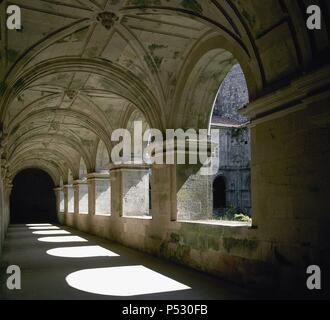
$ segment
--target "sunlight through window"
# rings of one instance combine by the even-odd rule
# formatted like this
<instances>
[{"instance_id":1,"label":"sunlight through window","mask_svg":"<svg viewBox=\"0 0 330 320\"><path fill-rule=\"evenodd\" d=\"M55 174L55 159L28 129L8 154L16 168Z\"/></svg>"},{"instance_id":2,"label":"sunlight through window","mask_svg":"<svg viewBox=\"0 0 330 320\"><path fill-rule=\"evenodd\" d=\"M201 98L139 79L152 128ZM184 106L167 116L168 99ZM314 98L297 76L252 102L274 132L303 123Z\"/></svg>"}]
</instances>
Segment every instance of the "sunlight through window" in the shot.
<instances>
[{"instance_id":1,"label":"sunlight through window","mask_svg":"<svg viewBox=\"0 0 330 320\"><path fill-rule=\"evenodd\" d=\"M61 228L54 226L41 226L39 227L29 227L29 229L34 230L58 230Z\"/></svg>"},{"instance_id":2,"label":"sunlight through window","mask_svg":"<svg viewBox=\"0 0 330 320\"><path fill-rule=\"evenodd\" d=\"M97 257L118 257L119 255L111 251L106 249L99 246L82 246L80 247L58 248L52 249L47 251L47 254L58 257L76 258Z\"/></svg>"},{"instance_id":3,"label":"sunlight through window","mask_svg":"<svg viewBox=\"0 0 330 320\"><path fill-rule=\"evenodd\" d=\"M124 266L122 267L87 269L72 273L68 276L66 278L67 283L72 287L82 291L96 294L112 296L120 296L124 297L159 293L185 290L192 289L185 285L165 276L143 266Z\"/></svg>"},{"instance_id":4,"label":"sunlight through window","mask_svg":"<svg viewBox=\"0 0 330 320\"><path fill-rule=\"evenodd\" d=\"M43 230L45 231L36 231L32 232L33 234L42 235L52 235L67 234L71 234L70 232L63 230L45 230L47 231Z\"/></svg>"},{"instance_id":5,"label":"sunlight through window","mask_svg":"<svg viewBox=\"0 0 330 320\"><path fill-rule=\"evenodd\" d=\"M78 236L58 236L54 237L46 237L38 238L38 241L45 242L58 243L63 242L88 242L87 240Z\"/></svg>"},{"instance_id":6,"label":"sunlight through window","mask_svg":"<svg viewBox=\"0 0 330 320\"><path fill-rule=\"evenodd\" d=\"M50 224L45 223L43 224L26 224L27 227L40 227L53 226Z\"/></svg>"}]
</instances>

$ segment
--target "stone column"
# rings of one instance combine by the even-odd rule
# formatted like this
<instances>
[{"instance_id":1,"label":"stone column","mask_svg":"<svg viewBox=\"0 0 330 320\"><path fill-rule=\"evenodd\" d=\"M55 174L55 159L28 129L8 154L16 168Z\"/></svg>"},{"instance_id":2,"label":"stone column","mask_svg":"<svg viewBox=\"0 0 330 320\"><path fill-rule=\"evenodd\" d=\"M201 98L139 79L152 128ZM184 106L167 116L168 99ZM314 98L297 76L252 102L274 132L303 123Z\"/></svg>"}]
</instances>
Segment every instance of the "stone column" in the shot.
<instances>
[{"instance_id":1,"label":"stone column","mask_svg":"<svg viewBox=\"0 0 330 320\"><path fill-rule=\"evenodd\" d=\"M126 165L111 165L110 168L111 183L113 183L112 188L112 194L111 196L113 200L112 210L120 216L135 217L149 216L149 178L150 166L146 165L124 164Z\"/></svg>"},{"instance_id":2,"label":"stone column","mask_svg":"<svg viewBox=\"0 0 330 320\"><path fill-rule=\"evenodd\" d=\"M10 198L13 187L13 183L12 185L11 180L12 179L6 178L5 196L5 202L4 200L5 208L5 219L4 221L5 225L5 229L7 229L10 223Z\"/></svg>"},{"instance_id":3,"label":"stone column","mask_svg":"<svg viewBox=\"0 0 330 320\"><path fill-rule=\"evenodd\" d=\"M166 232L166 226L172 222L177 220L176 183L176 165L153 165L150 183L151 183L151 204L153 221L152 222L152 228L150 231L150 241L154 241L154 245L158 246L164 237L164 233Z\"/></svg>"},{"instance_id":4,"label":"stone column","mask_svg":"<svg viewBox=\"0 0 330 320\"><path fill-rule=\"evenodd\" d=\"M88 214L89 212L89 202L88 198L89 198L88 186L87 181L83 180L76 180L73 182L74 196L74 213L77 214Z\"/></svg>"},{"instance_id":5,"label":"stone column","mask_svg":"<svg viewBox=\"0 0 330 320\"><path fill-rule=\"evenodd\" d=\"M111 215L111 188L110 175L107 173L92 173L87 176L88 181L89 197L89 206L90 214L95 215L95 214L104 215Z\"/></svg>"},{"instance_id":6,"label":"stone column","mask_svg":"<svg viewBox=\"0 0 330 320\"><path fill-rule=\"evenodd\" d=\"M116 219L122 216L122 202L123 204L122 197L122 174L121 170L119 170L118 166L112 165L110 165L109 170L110 174L111 192L111 208L112 218Z\"/></svg>"},{"instance_id":7,"label":"stone column","mask_svg":"<svg viewBox=\"0 0 330 320\"><path fill-rule=\"evenodd\" d=\"M56 199L56 206L57 214L59 214L61 210L60 211L61 196L62 188L60 187L56 187L58 188L54 188L54 191Z\"/></svg>"},{"instance_id":8,"label":"stone column","mask_svg":"<svg viewBox=\"0 0 330 320\"><path fill-rule=\"evenodd\" d=\"M65 211L64 209L65 214L72 213L73 213L72 206L72 204L70 209L69 203L70 199L73 195L72 185L66 185L63 187L64 193L64 203Z\"/></svg>"},{"instance_id":9,"label":"stone column","mask_svg":"<svg viewBox=\"0 0 330 320\"><path fill-rule=\"evenodd\" d=\"M178 144L167 146L167 157L172 154L174 163L167 168L169 177L162 177L168 180L166 184L172 188L171 201L173 204L171 207L171 221L180 220L194 221L213 219L213 203L212 181L213 177L212 172L213 166L206 170L200 162L200 152L204 153L206 157L210 157L215 145L209 141L190 140L186 140L184 149L178 146ZM195 150L188 150L189 143L193 143L197 146ZM196 164L190 164L190 161L194 155ZM164 153L162 161L166 162L166 156ZM158 181L155 185L159 185L162 181ZM155 165L155 173L157 167Z\"/></svg>"}]
</instances>

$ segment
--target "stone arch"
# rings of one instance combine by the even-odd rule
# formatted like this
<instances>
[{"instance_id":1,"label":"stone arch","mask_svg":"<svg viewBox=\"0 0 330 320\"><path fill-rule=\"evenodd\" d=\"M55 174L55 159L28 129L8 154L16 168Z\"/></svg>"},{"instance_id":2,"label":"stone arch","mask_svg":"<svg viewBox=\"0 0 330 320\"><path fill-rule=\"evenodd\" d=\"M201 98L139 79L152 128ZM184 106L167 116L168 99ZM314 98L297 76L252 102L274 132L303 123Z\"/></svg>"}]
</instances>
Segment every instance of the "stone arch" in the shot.
<instances>
[{"instance_id":1,"label":"stone arch","mask_svg":"<svg viewBox=\"0 0 330 320\"><path fill-rule=\"evenodd\" d=\"M17 163L15 167L11 167L11 171L10 178L11 180L17 175L21 172L27 169L38 169L44 171L51 177L53 181L55 186L60 184L60 172L57 168L53 167L48 163L42 163L34 164L32 160L28 161L27 160Z\"/></svg>"},{"instance_id":2,"label":"stone arch","mask_svg":"<svg viewBox=\"0 0 330 320\"><path fill-rule=\"evenodd\" d=\"M250 97L255 98L262 87L262 81L260 75L260 71L253 68L253 63L250 58L246 54L241 52L231 44L227 43L220 36L214 36L200 42L192 51L189 58L181 71L181 76L177 88L174 103L179 107L172 113L171 120L175 127L192 128L208 128L214 102L216 97L221 83L231 68L236 64L240 64L244 72L246 78Z\"/></svg>"}]
</instances>

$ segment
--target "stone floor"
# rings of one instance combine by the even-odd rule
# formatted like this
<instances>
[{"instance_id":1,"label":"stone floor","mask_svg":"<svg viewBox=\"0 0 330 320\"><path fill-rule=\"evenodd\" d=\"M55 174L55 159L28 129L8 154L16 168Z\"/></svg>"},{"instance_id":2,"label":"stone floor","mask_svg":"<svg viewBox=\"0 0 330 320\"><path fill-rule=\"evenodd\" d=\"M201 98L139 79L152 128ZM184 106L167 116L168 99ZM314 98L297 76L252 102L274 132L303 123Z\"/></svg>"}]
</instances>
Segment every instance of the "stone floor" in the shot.
<instances>
[{"instance_id":1,"label":"stone floor","mask_svg":"<svg viewBox=\"0 0 330 320\"><path fill-rule=\"evenodd\" d=\"M0 299L122 299L147 300L158 299L165 300L190 299L194 300L205 299L253 299L252 293L243 288L238 287L202 273L145 254L99 238L66 228L54 226L39 226L13 225L9 228L3 251L0 273ZM21 269L22 277L21 282L22 290L7 290L6 282L8 277L6 270L8 265L18 265Z\"/></svg>"}]
</instances>

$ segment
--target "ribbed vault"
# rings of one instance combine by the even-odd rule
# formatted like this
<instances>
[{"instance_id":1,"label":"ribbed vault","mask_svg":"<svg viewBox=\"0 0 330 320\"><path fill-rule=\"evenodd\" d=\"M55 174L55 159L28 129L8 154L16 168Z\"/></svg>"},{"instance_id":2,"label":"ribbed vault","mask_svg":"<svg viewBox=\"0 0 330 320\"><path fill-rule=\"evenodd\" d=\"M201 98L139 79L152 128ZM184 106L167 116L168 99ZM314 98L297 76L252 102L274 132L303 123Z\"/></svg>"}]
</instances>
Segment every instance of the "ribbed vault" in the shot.
<instances>
[{"instance_id":1,"label":"ribbed vault","mask_svg":"<svg viewBox=\"0 0 330 320\"><path fill-rule=\"evenodd\" d=\"M241 65L247 80L251 101L266 92L270 88L278 87L316 63L321 65L326 58L324 51L329 45L328 29L324 27L321 32L310 34L301 27L305 22L305 7L299 0L240 1L222 0L120 1L62 0L52 1L28 0L12 0L9 4L18 4L22 9L23 29L19 32L1 29L0 95L1 99L0 118L2 132L1 143L2 157L10 179L19 171L27 167L39 168L47 171L59 186L61 177L66 184L69 170L75 180L80 177L80 162L84 161L88 173L104 169L112 149L111 134L117 128L132 125L132 119L143 119L146 126L162 129L180 127L207 128L213 102L220 84L231 67L237 63ZM10 1L3 1L0 5L2 13ZM324 4L323 12L329 12L328 4Z\"/></svg>"}]
</instances>

